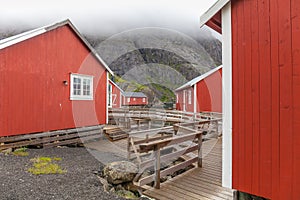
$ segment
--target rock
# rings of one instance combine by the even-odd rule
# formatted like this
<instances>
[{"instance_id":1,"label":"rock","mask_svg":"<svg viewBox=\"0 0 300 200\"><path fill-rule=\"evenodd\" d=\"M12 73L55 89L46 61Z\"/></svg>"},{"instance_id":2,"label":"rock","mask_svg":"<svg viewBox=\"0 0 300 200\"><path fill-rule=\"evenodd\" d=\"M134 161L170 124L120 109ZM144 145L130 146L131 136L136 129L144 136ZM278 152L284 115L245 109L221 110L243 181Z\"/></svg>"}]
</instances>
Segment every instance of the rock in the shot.
<instances>
[{"instance_id":1,"label":"rock","mask_svg":"<svg viewBox=\"0 0 300 200\"><path fill-rule=\"evenodd\" d=\"M105 178L99 177L99 179L103 187L104 191L109 192L112 187Z\"/></svg>"},{"instance_id":2,"label":"rock","mask_svg":"<svg viewBox=\"0 0 300 200\"><path fill-rule=\"evenodd\" d=\"M113 187L108 191L111 193L115 193L116 191L117 190Z\"/></svg>"},{"instance_id":3,"label":"rock","mask_svg":"<svg viewBox=\"0 0 300 200\"><path fill-rule=\"evenodd\" d=\"M138 171L138 169L136 165L130 162L124 161L116 161L118 162L113 162L106 165L103 170L103 175L107 177L107 181L112 184L119 184L127 182L131 182L134 178Z\"/></svg>"},{"instance_id":4,"label":"rock","mask_svg":"<svg viewBox=\"0 0 300 200\"><path fill-rule=\"evenodd\" d=\"M124 190L124 187L120 184L115 187L115 188L117 191L120 190Z\"/></svg>"}]
</instances>

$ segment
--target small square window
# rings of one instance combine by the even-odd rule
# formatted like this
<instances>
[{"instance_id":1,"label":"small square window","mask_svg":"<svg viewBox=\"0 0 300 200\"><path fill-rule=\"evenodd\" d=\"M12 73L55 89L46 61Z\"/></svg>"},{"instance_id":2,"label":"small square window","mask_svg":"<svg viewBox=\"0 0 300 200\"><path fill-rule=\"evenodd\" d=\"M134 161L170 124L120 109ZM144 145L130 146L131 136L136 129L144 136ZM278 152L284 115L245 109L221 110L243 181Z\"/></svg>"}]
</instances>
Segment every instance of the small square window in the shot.
<instances>
[{"instance_id":1,"label":"small square window","mask_svg":"<svg viewBox=\"0 0 300 200\"><path fill-rule=\"evenodd\" d=\"M70 97L71 100L93 100L93 76L88 75L72 74L70 76L71 83L70 88L71 89L70 94L71 94Z\"/></svg>"}]
</instances>

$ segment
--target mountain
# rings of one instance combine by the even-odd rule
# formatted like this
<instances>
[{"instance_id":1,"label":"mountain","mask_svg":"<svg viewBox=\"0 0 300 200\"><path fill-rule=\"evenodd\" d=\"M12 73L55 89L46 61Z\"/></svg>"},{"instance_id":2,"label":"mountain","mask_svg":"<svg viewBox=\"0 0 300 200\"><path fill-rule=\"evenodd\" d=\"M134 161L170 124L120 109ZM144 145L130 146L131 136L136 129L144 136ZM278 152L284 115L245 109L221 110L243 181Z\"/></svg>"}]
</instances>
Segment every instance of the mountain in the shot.
<instances>
[{"instance_id":1,"label":"mountain","mask_svg":"<svg viewBox=\"0 0 300 200\"><path fill-rule=\"evenodd\" d=\"M221 42L217 39L213 37L209 31L202 31L201 34L193 34L189 36L179 32L166 29L154 28L145 28L141 29L137 29L125 32L106 38L100 36L85 36L94 47L98 53L113 71L117 75L116 82L124 91L141 91L146 93L151 103L167 102L175 100L174 90L178 87L190 80L220 65L222 58Z\"/></svg>"}]
</instances>

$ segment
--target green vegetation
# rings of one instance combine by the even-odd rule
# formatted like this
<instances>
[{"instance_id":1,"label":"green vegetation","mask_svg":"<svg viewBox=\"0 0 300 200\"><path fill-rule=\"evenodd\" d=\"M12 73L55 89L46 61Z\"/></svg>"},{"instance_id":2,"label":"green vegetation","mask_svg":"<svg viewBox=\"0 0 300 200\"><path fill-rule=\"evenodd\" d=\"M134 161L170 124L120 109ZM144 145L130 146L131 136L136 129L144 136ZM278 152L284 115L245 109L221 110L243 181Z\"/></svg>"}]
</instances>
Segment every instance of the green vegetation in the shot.
<instances>
[{"instance_id":1,"label":"green vegetation","mask_svg":"<svg viewBox=\"0 0 300 200\"><path fill-rule=\"evenodd\" d=\"M48 174L62 174L66 172L66 170L61 169L61 167L57 164L53 162L57 161L61 161L63 159L56 157L52 158L48 157L37 157L32 159L29 161L33 162L33 167L29 168L28 171L29 172L35 175Z\"/></svg>"},{"instance_id":2,"label":"green vegetation","mask_svg":"<svg viewBox=\"0 0 300 200\"><path fill-rule=\"evenodd\" d=\"M116 194L121 197L128 199L138 199L138 198L133 192L125 190L119 190L115 192L117 193Z\"/></svg>"},{"instance_id":3,"label":"green vegetation","mask_svg":"<svg viewBox=\"0 0 300 200\"><path fill-rule=\"evenodd\" d=\"M27 156L30 154L27 152L27 148L26 147L22 147L22 148L15 149L12 153L13 155L18 156Z\"/></svg>"}]
</instances>

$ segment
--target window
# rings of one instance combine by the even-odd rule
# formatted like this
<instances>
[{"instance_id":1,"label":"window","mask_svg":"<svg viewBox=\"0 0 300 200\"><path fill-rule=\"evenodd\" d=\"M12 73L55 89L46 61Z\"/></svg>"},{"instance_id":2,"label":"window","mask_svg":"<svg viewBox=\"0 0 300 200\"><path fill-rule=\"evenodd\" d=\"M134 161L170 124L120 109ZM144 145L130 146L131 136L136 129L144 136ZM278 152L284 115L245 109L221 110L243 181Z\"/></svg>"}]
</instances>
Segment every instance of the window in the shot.
<instances>
[{"instance_id":1,"label":"window","mask_svg":"<svg viewBox=\"0 0 300 200\"><path fill-rule=\"evenodd\" d=\"M188 104L192 104L192 91L190 89L188 92Z\"/></svg>"},{"instance_id":2,"label":"window","mask_svg":"<svg viewBox=\"0 0 300 200\"><path fill-rule=\"evenodd\" d=\"M70 77L71 81L70 90L70 99L73 100L93 100L93 76L76 74L71 74Z\"/></svg>"},{"instance_id":3,"label":"window","mask_svg":"<svg viewBox=\"0 0 300 200\"><path fill-rule=\"evenodd\" d=\"M176 103L179 103L179 97L177 93L176 96Z\"/></svg>"},{"instance_id":4,"label":"window","mask_svg":"<svg viewBox=\"0 0 300 200\"><path fill-rule=\"evenodd\" d=\"M130 102L130 98L127 98L127 102L129 103Z\"/></svg>"},{"instance_id":5,"label":"window","mask_svg":"<svg viewBox=\"0 0 300 200\"><path fill-rule=\"evenodd\" d=\"M136 98L133 98L133 101L136 101Z\"/></svg>"},{"instance_id":6,"label":"window","mask_svg":"<svg viewBox=\"0 0 300 200\"><path fill-rule=\"evenodd\" d=\"M146 102L146 98L143 98L142 101L144 104Z\"/></svg>"}]
</instances>

